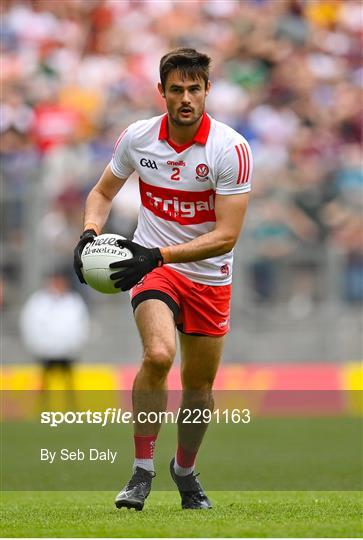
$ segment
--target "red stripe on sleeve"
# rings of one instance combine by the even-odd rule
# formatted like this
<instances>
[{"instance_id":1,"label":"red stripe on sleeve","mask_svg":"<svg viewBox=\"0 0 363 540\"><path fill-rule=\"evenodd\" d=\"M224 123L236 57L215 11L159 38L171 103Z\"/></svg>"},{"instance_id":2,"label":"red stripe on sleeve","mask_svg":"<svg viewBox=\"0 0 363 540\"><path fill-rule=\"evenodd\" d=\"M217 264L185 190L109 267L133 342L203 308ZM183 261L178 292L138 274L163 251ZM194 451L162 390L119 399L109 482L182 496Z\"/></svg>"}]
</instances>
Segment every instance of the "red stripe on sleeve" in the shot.
<instances>
[{"instance_id":1,"label":"red stripe on sleeve","mask_svg":"<svg viewBox=\"0 0 363 540\"><path fill-rule=\"evenodd\" d=\"M235 148L238 156L239 166L239 170L238 174L237 185L241 183L242 165L242 159L238 145L236 145Z\"/></svg>"},{"instance_id":2,"label":"red stripe on sleeve","mask_svg":"<svg viewBox=\"0 0 363 540\"><path fill-rule=\"evenodd\" d=\"M117 140L114 147L113 154L114 155L117 148L117 147L122 139L123 137L126 133L128 129L127 127L121 134Z\"/></svg>"},{"instance_id":3,"label":"red stripe on sleeve","mask_svg":"<svg viewBox=\"0 0 363 540\"><path fill-rule=\"evenodd\" d=\"M243 175L241 183L245 183L247 181L249 174L249 160L248 151L244 144L242 144L240 145L243 156L243 162L244 166L243 171Z\"/></svg>"},{"instance_id":4,"label":"red stripe on sleeve","mask_svg":"<svg viewBox=\"0 0 363 540\"><path fill-rule=\"evenodd\" d=\"M242 181L247 183L250 175L250 158L247 146L244 143L243 146L244 146L246 151L247 165L246 175L244 180Z\"/></svg>"}]
</instances>

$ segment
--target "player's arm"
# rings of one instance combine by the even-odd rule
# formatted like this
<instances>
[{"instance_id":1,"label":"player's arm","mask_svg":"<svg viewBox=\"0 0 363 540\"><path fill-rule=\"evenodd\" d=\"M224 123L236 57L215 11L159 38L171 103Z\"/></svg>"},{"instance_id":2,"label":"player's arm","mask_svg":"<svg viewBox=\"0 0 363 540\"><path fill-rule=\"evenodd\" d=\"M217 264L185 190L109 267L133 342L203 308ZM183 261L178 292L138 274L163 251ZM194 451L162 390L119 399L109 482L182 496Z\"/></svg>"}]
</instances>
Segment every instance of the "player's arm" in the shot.
<instances>
[{"instance_id":1,"label":"player's arm","mask_svg":"<svg viewBox=\"0 0 363 540\"><path fill-rule=\"evenodd\" d=\"M84 230L93 229L96 231L97 235L100 234L108 218L114 198L120 190L126 181L126 179L121 179L113 174L110 164L105 169L100 179L90 192L86 200L84 220Z\"/></svg>"},{"instance_id":2,"label":"player's arm","mask_svg":"<svg viewBox=\"0 0 363 540\"><path fill-rule=\"evenodd\" d=\"M74 251L74 261L73 266L78 278L81 283L85 283L82 272L82 264L81 255L84 248L87 244L93 241L96 236L100 234L106 222L109 215L113 199L126 181L126 179L121 179L112 172L110 164L105 169L101 177L89 194L86 201L83 233Z\"/></svg>"},{"instance_id":3,"label":"player's arm","mask_svg":"<svg viewBox=\"0 0 363 540\"><path fill-rule=\"evenodd\" d=\"M249 193L241 193L243 194L225 195L216 195L215 205L216 223L215 228L211 231L196 238L189 242L177 245L160 248L164 263L180 263L198 261L225 254L231 251L235 245L240 234L248 205Z\"/></svg>"},{"instance_id":4,"label":"player's arm","mask_svg":"<svg viewBox=\"0 0 363 540\"><path fill-rule=\"evenodd\" d=\"M130 126L122 132L116 143L111 161L104 171L101 177L89 194L86 201L84 223L84 230L91 229L95 230L97 235L100 234L107 220L111 209L112 201L134 170L134 166L130 157L129 149L131 133L133 128Z\"/></svg>"},{"instance_id":5,"label":"player's arm","mask_svg":"<svg viewBox=\"0 0 363 540\"><path fill-rule=\"evenodd\" d=\"M133 129L127 128L120 136L115 145L114 152L110 163L105 169L101 177L89 194L86 201L83 233L74 251L74 269L81 283L85 283L82 273L82 264L81 255L84 248L88 243L93 241L96 236L100 234L108 218L111 208L113 199L122 187L134 169L130 159L129 150L130 133Z\"/></svg>"}]
</instances>

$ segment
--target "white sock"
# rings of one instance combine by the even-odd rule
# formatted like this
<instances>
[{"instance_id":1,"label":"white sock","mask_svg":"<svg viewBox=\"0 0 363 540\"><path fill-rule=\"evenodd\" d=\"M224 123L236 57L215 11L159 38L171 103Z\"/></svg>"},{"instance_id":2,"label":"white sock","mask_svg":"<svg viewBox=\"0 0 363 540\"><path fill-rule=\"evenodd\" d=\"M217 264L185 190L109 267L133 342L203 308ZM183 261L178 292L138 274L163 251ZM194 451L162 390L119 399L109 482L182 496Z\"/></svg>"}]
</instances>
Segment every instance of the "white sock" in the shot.
<instances>
[{"instance_id":1,"label":"white sock","mask_svg":"<svg viewBox=\"0 0 363 540\"><path fill-rule=\"evenodd\" d=\"M144 469L148 471L154 472L154 464L153 459L145 459L135 458L133 467L133 471L135 471L137 466Z\"/></svg>"},{"instance_id":2,"label":"white sock","mask_svg":"<svg viewBox=\"0 0 363 540\"><path fill-rule=\"evenodd\" d=\"M175 458L174 465L174 469L175 473L179 476L186 476L190 474L194 471L194 465L190 467L186 468L179 465L178 465L176 457Z\"/></svg>"}]
</instances>

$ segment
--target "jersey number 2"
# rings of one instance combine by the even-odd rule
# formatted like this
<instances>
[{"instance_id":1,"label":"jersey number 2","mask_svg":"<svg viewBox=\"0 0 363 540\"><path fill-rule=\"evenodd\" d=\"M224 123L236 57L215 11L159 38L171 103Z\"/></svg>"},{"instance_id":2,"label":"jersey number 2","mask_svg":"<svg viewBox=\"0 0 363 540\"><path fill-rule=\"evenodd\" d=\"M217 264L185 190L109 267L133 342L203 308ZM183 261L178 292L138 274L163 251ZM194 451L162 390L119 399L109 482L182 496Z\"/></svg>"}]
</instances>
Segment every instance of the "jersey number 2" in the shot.
<instances>
[{"instance_id":1,"label":"jersey number 2","mask_svg":"<svg viewBox=\"0 0 363 540\"><path fill-rule=\"evenodd\" d=\"M180 169L178 168L173 168L172 170L173 172L171 176L171 180L179 181L180 179Z\"/></svg>"}]
</instances>

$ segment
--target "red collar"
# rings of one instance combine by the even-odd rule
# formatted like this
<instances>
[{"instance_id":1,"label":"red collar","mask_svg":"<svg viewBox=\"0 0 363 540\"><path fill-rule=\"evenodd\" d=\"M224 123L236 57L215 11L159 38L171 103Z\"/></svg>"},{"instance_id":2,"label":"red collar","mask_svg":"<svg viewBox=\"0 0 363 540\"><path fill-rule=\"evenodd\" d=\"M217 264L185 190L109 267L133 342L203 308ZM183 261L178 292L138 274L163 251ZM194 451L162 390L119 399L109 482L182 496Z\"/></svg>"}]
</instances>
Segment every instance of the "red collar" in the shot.
<instances>
[{"instance_id":1,"label":"red collar","mask_svg":"<svg viewBox=\"0 0 363 540\"><path fill-rule=\"evenodd\" d=\"M159 140L166 140L171 147L179 153L196 143L200 144L205 145L208 139L209 134L211 125L211 120L209 116L204 112L202 120L197 132L191 141L187 142L182 145L178 145L169 139L168 132L168 115L166 114L162 117L159 134Z\"/></svg>"}]
</instances>

